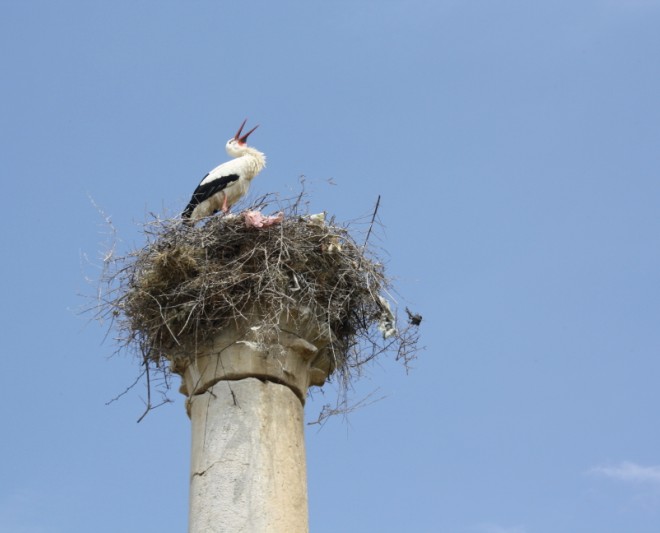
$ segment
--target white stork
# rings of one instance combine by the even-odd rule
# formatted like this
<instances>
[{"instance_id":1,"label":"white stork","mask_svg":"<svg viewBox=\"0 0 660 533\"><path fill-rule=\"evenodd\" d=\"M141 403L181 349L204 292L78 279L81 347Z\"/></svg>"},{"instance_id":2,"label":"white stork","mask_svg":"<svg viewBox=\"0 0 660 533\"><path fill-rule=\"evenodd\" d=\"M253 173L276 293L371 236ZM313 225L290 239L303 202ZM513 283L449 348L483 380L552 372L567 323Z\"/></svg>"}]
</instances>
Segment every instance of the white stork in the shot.
<instances>
[{"instance_id":1,"label":"white stork","mask_svg":"<svg viewBox=\"0 0 660 533\"><path fill-rule=\"evenodd\" d=\"M218 166L206 174L195 190L190 201L181 215L183 219L188 219L193 223L220 210L227 213L232 205L247 193L252 179L265 167L266 159L264 154L246 144L250 134L256 130L257 126L241 136L247 118L242 124L235 136L226 143L226 151L233 159Z\"/></svg>"}]
</instances>

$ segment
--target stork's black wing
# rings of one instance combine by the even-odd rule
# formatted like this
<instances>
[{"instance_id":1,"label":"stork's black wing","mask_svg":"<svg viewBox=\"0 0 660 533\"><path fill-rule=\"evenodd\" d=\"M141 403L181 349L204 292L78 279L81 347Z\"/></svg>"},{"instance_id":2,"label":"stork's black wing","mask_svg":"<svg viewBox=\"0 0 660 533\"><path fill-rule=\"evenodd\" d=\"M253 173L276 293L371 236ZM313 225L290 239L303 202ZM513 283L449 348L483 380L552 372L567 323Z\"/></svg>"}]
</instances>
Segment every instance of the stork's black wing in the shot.
<instances>
[{"instance_id":1,"label":"stork's black wing","mask_svg":"<svg viewBox=\"0 0 660 533\"><path fill-rule=\"evenodd\" d=\"M232 174L215 179L204 184L204 179L209 175L207 174L195 190L188 204L182 214L182 218L190 218L195 207L202 202L210 197L226 188L229 184L238 180L240 175L236 174Z\"/></svg>"}]
</instances>

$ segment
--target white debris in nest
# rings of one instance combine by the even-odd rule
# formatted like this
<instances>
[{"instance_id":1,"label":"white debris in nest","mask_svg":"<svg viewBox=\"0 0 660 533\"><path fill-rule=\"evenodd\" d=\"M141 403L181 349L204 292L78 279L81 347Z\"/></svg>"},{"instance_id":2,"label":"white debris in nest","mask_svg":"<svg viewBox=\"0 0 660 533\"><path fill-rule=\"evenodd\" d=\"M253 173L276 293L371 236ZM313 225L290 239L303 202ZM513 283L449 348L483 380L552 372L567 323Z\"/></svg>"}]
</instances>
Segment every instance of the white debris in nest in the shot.
<instances>
[{"instance_id":1,"label":"white debris in nest","mask_svg":"<svg viewBox=\"0 0 660 533\"><path fill-rule=\"evenodd\" d=\"M339 237L333 236L328 238L322 246L322 252L332 254L341 252L342 248L338 238Z\"/></svg>"},{"instance_id":2,"label":"white debris in nest","mask_svg":"<svg viewBox=\"0 0 660 533\"><path fill-rule=\"evenodd\" d=\"M242 341L236 341L236 344L243 344L247 346L249 348L256 351L262 351L262 346L258 343L250 341L240 340Z\"/></svg>"},{"instance_id":3,"label":"white debris in nest","mask_svg":"<svg viewBox=\"0 0 660 533\"><path fill-rule=\"evenodd\" d=\"M319 226L323 226L325 225L325 221L326 213L324 210L323 212L315 214L309 215L308 218L309 223L313 225Z\"/></svg>"}]
</instances>

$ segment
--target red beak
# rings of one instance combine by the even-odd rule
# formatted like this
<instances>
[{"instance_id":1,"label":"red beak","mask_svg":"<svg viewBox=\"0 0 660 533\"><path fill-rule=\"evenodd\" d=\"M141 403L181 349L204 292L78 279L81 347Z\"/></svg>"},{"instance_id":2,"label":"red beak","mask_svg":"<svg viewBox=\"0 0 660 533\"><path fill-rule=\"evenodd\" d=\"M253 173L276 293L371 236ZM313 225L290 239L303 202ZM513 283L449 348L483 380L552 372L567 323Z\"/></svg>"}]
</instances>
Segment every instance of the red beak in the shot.
<instances>
[{"instance_id":1,"label":"red beak","mask_svg":"<svg viewBox=\"0 0 660 533\"><path fill-rule=\"evenodd\" d=\"M246 144L248 138L251 133L255 131L258 127L258 125L253 128L242 136L241 135L244 126L245 126L247 119L245 119L241 125L234 138L236 140L240 143L242 144Z\"/></svg>"}]
</instances>

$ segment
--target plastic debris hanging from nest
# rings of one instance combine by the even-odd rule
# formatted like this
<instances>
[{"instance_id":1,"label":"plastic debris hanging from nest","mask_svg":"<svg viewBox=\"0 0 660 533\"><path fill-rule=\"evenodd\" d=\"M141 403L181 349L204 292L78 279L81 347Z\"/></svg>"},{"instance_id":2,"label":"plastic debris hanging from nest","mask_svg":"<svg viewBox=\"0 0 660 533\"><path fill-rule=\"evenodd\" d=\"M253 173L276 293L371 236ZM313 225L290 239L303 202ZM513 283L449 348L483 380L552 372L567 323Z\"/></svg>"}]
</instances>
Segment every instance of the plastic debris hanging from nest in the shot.
<instances>
[{"instance_id":1,"label":"plastic debris hanging from nest","mask_svg":"<svg viewBox=\"0 0 660 533\"><path fill-rule=\"evenodd\" d=\"M333 375L347 388L362 366L377 357L389 353L406 365L417 355L418 323L397 324L396 315L385 296L393 292L382 263L366 245L375 214L363 245L358 245L347 226L341 226L323 213L308 215L300 210L303 193L283 208L279 205L272 216L261 213L271 203L263 199L238 215L210 217L194 226L184 225L179 219L165 220L156 218L144 226L147 245L122 257L110 256L105 263L96 313L99 319L110 318L121 347L136 350L147 369L168 373L173 352L185 352L194 357L194 347L229 324L237 323L254 304L266 311L262 328L276 327L279 318L291 305L308 310L306 320L314 320L331 334L331 348L336 368Z\"/></svg>"},{"instance_id":2,"label":"plastic debris hanging from nest","mask_svg":"<svg viewBox=\"0 0 660 533\"><path fill-rule=\"evenodd\" d=\"M378 324L378 328L382 333L384 340L396 335L397 331L395 323L395 318L392 312L389 302L383 296L378 296L378 300L381 308L381 313Z\"/></svg>"}]
</instances>

